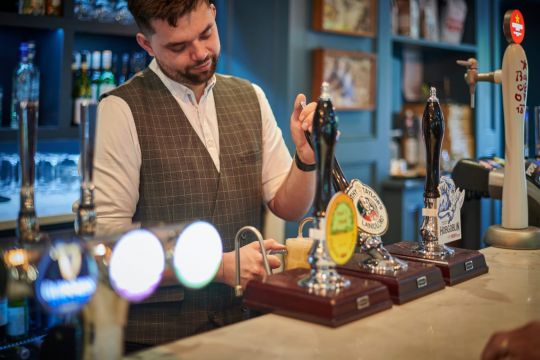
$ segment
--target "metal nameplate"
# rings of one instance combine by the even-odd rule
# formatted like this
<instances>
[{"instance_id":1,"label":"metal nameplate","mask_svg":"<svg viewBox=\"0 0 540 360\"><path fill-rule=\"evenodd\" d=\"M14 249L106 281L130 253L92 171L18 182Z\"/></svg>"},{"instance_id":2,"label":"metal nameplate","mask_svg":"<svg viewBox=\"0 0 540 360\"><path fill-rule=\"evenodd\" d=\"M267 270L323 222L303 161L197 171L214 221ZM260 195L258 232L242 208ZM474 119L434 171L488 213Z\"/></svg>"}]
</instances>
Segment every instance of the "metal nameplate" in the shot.
<instances>
[{"instance_id":1,"label":"metal nameplate","mask_svg":"<svg viewBox=\"0 0 540 360\"><path fill-rule=\"evenodd\" d=\"M465 262L464 267L465 265L465 271L470 271L474 269L473 261L472 260L468 260L470 261Z\"/></svg>"},{"instance_id":2,"label":"metal nameplate","mask_svg":"<svg viewBox=\"0 0 540 360\"><path fill-rule=\"evenodd\" d=\"M370 304L369 297L370 296L366 295L356 299L357 309L357 310L361 310L368 307Z\"/></svg>"},{"instance_id":3,"label":"metal nameplate","mask_svg":"<svg viewBox=\"0 0 540 360\"><path fill-rule=\"evenodd\" d=\"M422 276L416 279L417 284L417 288L422 288L427 286L428 284L427 278L426 276Z\"/></svg>"}]
</instances>

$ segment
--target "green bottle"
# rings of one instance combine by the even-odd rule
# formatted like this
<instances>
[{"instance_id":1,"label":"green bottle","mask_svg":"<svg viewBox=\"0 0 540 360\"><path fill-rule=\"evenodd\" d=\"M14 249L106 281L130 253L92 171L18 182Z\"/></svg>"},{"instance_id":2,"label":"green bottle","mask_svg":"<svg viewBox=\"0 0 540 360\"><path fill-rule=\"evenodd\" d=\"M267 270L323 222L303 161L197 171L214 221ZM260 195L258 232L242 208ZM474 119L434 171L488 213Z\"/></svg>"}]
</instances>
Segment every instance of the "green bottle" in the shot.
<instances>
[{"instance_id":1,"label":"green bottle","mask_svg":"<svg viewBox=\"0 0 540 360\"><path fill-rule=\"evenodd\" d=\"M81 104L85 101L90 101L92 98L92 94L91 83L88 74L88 66L87 57L82 53L81 59L80 74L76 80L73 93L74 101L74 108L73 125L79 125L81 121L81 112L80 108Z\"/></svg>"},{"instance_id":2,"label":"green bottle","mask_svg":"<svg viewBox=\"0 0 540 360\"><path fill-rule=\"evenodd\" d=\"M109 50L104 50L102 53L102 71L100 81L100 95L112 90L117 87L116 86L114 75L111 70L112 60L112 52Z\"/></svg>"}]
</instances>

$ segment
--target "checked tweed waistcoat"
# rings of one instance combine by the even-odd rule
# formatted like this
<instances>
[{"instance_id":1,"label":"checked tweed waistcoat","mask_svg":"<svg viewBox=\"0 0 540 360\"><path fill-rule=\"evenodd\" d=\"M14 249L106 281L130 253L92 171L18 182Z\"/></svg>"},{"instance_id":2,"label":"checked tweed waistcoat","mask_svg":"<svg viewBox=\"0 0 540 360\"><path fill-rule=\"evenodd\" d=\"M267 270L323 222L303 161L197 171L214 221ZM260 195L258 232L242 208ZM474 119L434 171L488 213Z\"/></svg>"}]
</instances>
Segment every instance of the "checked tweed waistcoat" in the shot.
<instances>
[{"instance_id":1,"label":"checked tweed waistcoat","mask_svg":"<svg viewBox=\"0 0 540 360\"><path fill-rule=\"evenodd\" d=\"M132 111L141 148L142 162L140 173L139 199L133 221L173 223L197 219L205 220L215 225L223 239L223 247L225 252L234 250L234 236L242 226L251 225L260 228L262 203L262 126L259 102L251 84L244 80L218 76L213 90L219 130L220 168L218 172L208 152L172 95L153 71L148 69L124 85L109 93L120 97L126 101ZM212 283L203 289L195 291L176 286L162 287L148 299L138 304L131 304L125 336L126 341L147 344L162 343L234 322L242 319L242 311L231 287L223 284Z\"/></svg>"}]
</instances>

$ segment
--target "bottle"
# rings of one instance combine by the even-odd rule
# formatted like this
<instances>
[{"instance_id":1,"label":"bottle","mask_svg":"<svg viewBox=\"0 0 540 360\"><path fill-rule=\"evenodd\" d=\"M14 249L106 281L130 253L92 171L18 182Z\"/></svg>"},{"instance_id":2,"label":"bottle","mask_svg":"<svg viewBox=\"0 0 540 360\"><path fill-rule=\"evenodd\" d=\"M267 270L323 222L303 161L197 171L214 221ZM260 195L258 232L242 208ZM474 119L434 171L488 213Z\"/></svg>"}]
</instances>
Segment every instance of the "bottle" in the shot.
<instances>
[{"instance_id":1,"label":"bottle","mask_svg":"<svg viewBox=\"0 0 540 360\"><path fill-rule=\"evenodd\" d=\"M101 51L92 51L92 62L91 85L91 99L96 102L98 101L100 94L101 62Z\"/></svg>"},{"instance_id":2,"label":"bottle","mask_svg":"<svg viewBox=\"0 0 540 360\"><path fill-rule=\"evenodd\" d=\"M121 63L121 69L120 74L118 78L118 86L119 86L126 82L129 78L128 79L129 73L129 54L125 52L122 56Z\"/></svg>"},{"instance_id":3,"label":"bottle","mask_svg":"<svg viewBox=\"0 0 540 360\"><path fill-rule=\"evenodd\" d=\"M39 71L33 63L33 61L35 54L35 45L32 41L27 43L21 43L20 48L20 61L14 72L13 79L11 110L11 128L17 129L19 126L19 106L22 101L31 102L33 106L37 108L39 101Z\"/></svg>"},{"instance_id":4,"label":"bottle","mask_svg":"<svg viewBox=\"0 0 540 360\"><path fill-rule=\"evenodd\" d=\"M419 140L417 134L418 134L419 126L417 119L411 109L407 109L405 112L405 117L403 123L403 129L402 146L403 156L407 164L408 169L414 169L418 165L419 157Z\"/></svg>"},{"instance_id":5,"label":"bottle","mask_svg":"<svg viewBox=\"0 0 540 360\"><path fill-rule=\"evenodd\" d=\"M24 338L28 335L29 325L28 302L26 298L16 300L8 300L8 316L7 333L7 337L9 341L16 341L20 340Z\"/></svg>"},{"instance_id":6,"label":"bottle","mask_svg":"<svg viewBox=\"0 0 540 360\"><path fill-rule=\"evenodd\" d=\"M45 12L45 7L44 0L19 0L19 7L18 12L19 14L32 15L43 15Z\"/></svg>"},{"instance_id":7,"label":"bottle","mask_svg":"<svg viewBox=\"0 0 540 360\"><path fill-rule=\"evenodd\" d=\"M58 16L58 17L62 15L62 1L60 0L46 0L45 7L45 14L47 15Z\"/></svg>"},{"instance_id":8,"label":"bottle","mask_svg":"<svg viewBox=\"0 0 540 360\"><path fill-rule=\"evenodd\" d=\"M109 49L102 52L102 66L103 66L101 75L100 80L100 89L99 91L100 95L116 88L115 80L114 75L111 70L112 60L112 53Z\"/></svg>"},{"instance_id":9,"label":"bottle","mask_svg":"<svg viewBox=\"0 0 540 360\"><path fill-rule=\"evenodd\" d=\"M88 68L87 55L83 53L81 56L80 75L77 79L75 84L73 97L74 99L74 106L73 125L79 125L81 121L81 117L80 106L83 101L87 101L92 99L92 92L90 80L88 74Z\"/></svg>"},{"instance_id":10,"label":"bottle","mask_svg":"<svg viewBox=\"0 0 540 360\"><path fill-rule=\"evenodd\" d=\"M1 297L0 298L0 344L4 343L6 340L7 331L8 315L8 301L6 296L5 295Z\"/></svg>"}]
</instances>

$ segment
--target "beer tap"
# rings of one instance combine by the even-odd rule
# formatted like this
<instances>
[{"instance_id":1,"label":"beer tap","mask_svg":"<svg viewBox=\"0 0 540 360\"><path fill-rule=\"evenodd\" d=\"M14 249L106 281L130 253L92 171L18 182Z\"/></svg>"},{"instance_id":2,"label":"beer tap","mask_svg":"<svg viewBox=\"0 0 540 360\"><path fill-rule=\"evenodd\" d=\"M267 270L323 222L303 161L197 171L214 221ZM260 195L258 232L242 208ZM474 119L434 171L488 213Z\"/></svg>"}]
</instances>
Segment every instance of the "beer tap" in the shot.
<instances>
[{"instance_id":1,"label":"beer tap","mask_svg":"<svg viewBox=\"0 0 540 360\"><path fill-rule=\"evenodd\" d=\"M81 104L81 123L80 127L81 131L80 139L81 143L81 154L80 158L81 172L80 197L80 202L77 210L77 214L75 224L75 229L77 234L82 237L94 236L96 224L96 215L94 201L93 166L95 143L95 138L97 118L96 114L98 105L90 101L86 101Z\"/></svg>"},{"instance_id":2,"label":"beer tap","mask_svg":"<svg viewBox=\"0 0 540 360\"><path fill-rule=\"evenodd\" d=\"M522 13L518 10L509 10L504 14L503 31L508 44L503 56L502 68L486 74L476 74L476 60L458 61L458 64L467 66L465 80L474 94L474 85L479 81L489 81L501 84L504 116L505 146L505 163L502 202L502 225L490 225L484 237L486 243L495 246L522 249L540 248L540 230L535 227L529 226L528 217L527 189L523 157L524 151L524 121L528 82L528 61L524 50L520 44L524 40L525 24Z\"/></svg>"},{"instance_id":3,"label":"beer tap","mask_svg":"<svg viewBox=\"0 0 540 360\"><path fill-rule=\"evenodd\" d=\"M313 218L314 228L310 228L310 237L314 241L308 259L311 269L310 275L299 281L299 285L305 287L316 293L338 292L350 285L350 281L337 273L335 263L329 255L326 247L325 230L325 212L332 195L332 171L334 164L334 152L337 139L337 123L329 89L329 83L323 82L321 89L321 94L319 98L313 121L313 132L311 142L314 146L317 168L316 172L317 184L315 196Z\"/></svg>"},{"instance_id":4,"label":"beer tap","mask_svg":"<svg viewBox=\"0 0 540 360\"><path fill-rule=\"evenodd\" d=\"M393 273L400 270L406 271L408 267L407 263L398 259L390 254L385 248L382 241L381 236L387 229L387 215L385 207L374 191L357 179L353 179L350 183L347 179L335 155L333 159L332 176L333 187L335 191L342 191L352 198L357 208L359 229L358 238L358 244L369 257L360 263L359 265L377 273ZM366 189L376 198L375 201L379 206L379 216L385 218L375 230L366 226L361 226L363 217L368 211L364 203L362 194ZM314 148L310 133L306 130L304 133L308 143L313 150ZM302 110L306 106L305 102L301 102Z\"/></svg>"},{"instance_id":5,"label":"beer tap","mask_svg":"<svg viewBox=\"0 0 540 360\"><path fill-rule=\"evenodd\" d=\"M26 87L24 87L26 91L20 91L19 97L19 101L16 105L17 116L19 120L19 146L21 170L20 209L17 221L17 237L21 242L32 243L40 240L39 227L35 209L35 198L34 194L35 174L35 158L37 139L38 114L39 102L32 90L34 80L31 76Z\"/></svg>"},{"instance_id":6,"label":"beer tap","mask_svg":"<svg viewBox=\"0 0 540 360\"><path fill-rule=\"evenodd\" d=\"M470 104L471 108L475 108L475 90L477 82L484 82L501 83L501 70L496 70L491 72L485 73L478 73L478 61L474 58L470 58L467 60L457 60L457 64L464 66L468 69L464 75L465 82L469 85L470 100Z\"/></svg>"},{"instance_id":7,"label":"beer tap","mask_svg":"<svg viewBox=\"0 0 540 360\"><path fill-rule=\"evenodd\" d=\"M244 226L237 232L235 238L234 242L235 246L235 263L236 267L235 278L235 294L238 298L243 295L243 286L241 285L240 272L240 240L245 239L247 234L251 233L255 235L260 245L261 252L263 259L263 264L267 275L272 275L272 271L269 265L265 248L262 234L255 227L251 226Z\"/></svg>"},{"instance_id":8,"label":"beer tap","mask_svg":"<svg viewBox=\"0 0 540 360\"><path fill-rule=\"evenodd\" d=\"M440 179L440 157L443 137L444 135L444 121L443 116L436 93L436 89L432 86L430 90L430 95L425 108L422 121L422 131L426 149L426 178L424 190L424 199L423 220L420 232L422 239L421 243L418 249L420 253L428 257L443 257L451 255L455 252L443 244L439 244L438 237L439 232L438 211L438 200L441 196L438 188Z\"/></svg>"}]
</instances>

